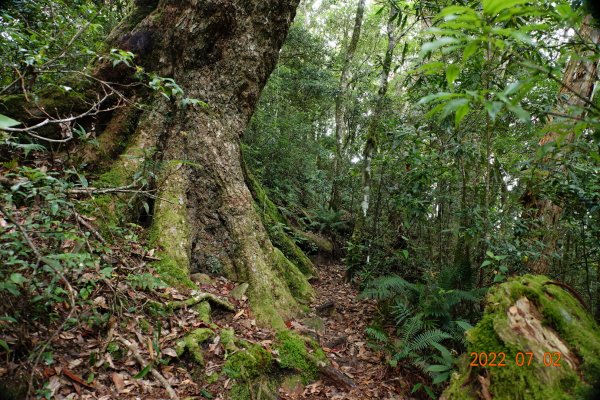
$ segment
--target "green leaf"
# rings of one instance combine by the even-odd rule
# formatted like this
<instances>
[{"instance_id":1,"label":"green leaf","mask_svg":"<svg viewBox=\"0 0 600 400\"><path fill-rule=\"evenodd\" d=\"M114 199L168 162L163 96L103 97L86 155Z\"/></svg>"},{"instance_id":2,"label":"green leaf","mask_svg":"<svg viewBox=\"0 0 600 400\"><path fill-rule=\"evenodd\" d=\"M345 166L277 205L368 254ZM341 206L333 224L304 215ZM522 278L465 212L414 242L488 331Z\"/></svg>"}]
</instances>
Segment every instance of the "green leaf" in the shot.
<instances>
[{"instance_id":1,"label":"green leaf","mask_svg":"<svg viewBox=\"0 0 600 400\"><path fill-rule=\"evenodd\" d=\"M429 386L424 386L424 389L427 394L428 394L431 399L437 399L437 397L433 391Z\"/></svg>"},{"instance_id":2,"label":"green leaf","mask_svg":"<svg viewBox=\"0 0 600 400\"><path fill-rule=\"evenodd\" d=\"M493 258L495 256L493 252L491 251L486 251L486 255L489 257Z\"/></svg>"},{"instance_id":3,"label":"green leaf","mask_svg":"<svg viewBox=\"0 0 600 400\"><path fill-rule=\"evenodd\" d=\"M504 10L520 5L528 3L531 0L483 0L483 10L485 14L492 15L496 15Z\"/></svg>"},{"instance_id":4,"label":"green leaf","mask_svg":"<svg viewBox=\"0 0 600 400\"><path fill-rule=\"evenodd\" d=\"M494 121L495 121L497 114L501 111L504 106L504 103L496 101L492 102L486 101L484 104L484 106L489 115L493 122Z\"/></svg>"},{"instance_id":5,"label":"green leaf","mask_svg":"<svg viewBox=\"0 0 600 400\"><path fill-rule=\"evenodd\" d=\"M510 111L516 115L521 121L522 122L527 123L531 123L531 117L530 113L525 110L521 107L520 106L516 106L508 105L507 107L509 111Z\"/></svg>"},{"instance_id":6,"label":"green leaf","mask_svg":"<svg viewBox=\"0 0 600 400\"><path fill-rule=\"evenodd\" d=\"M42 257L41 260L43 262L47 265L51 267L56 269L60 269L61 267L61 263L56 260L46 257Z\"/></svg>"},{"instance_id":7,"label":"green leaf","mask_svg":"<svg viewBox=\"0 0 600 400\"><path fill-rule=\"evenodd\" d=\"M421 49L421 57L442 47L451 44L455 44L460 42L460 40L456 38L450 37L443 37L432 42L424 43Z\"/></svg>"},{"instance_id":8,"label":"green leaf","mask_svg":"<svg viewBox=\"0 0 600 400\"><path fill-rule=\"evenodd\" d=\"M152 368L152 364L148 364L145 368L142 369L139 373L134 376L133 377L133 378L138 379L142 379L150 372Z\"/></svg>"},{"instance_id":9,"label":"green leaf","mask_svg":"<svg viewBox=\"0 0 600 400\"><path fill-rule=\"evenodd\" d=\"M473 328L473 326L466 321L462 320L456 320L455 323L464 330L466 331Z\"/></svg>"},{"instance_id":10,"label":"green leaf","mask_svg":"<svg viewBox=\"0 0 600 400\"><path fill-rule=\"evenodd\" d=\"M462 121L470 111L470 104L468 103L463 105L456 110L455 121L455 126L458 127Z\"/></svg>"},{"instance_id":11,"label":"green leaf","mask_svg":"<svg viewBox=\"0 0 600 400\"><path fill-rule=\"evenodd\" d=\"M446 79L448 83L449 86L452 86L454 82L457 78L460 72L460 68L459 66L455 64L450 64L446 70Z\"/></svg>"},{"instance_id":12,"label":"green leaf","mask_svg":"<svg viewBox=\"0 0 600 400\"><path fill-rule=\"evenodd\" d=\"M418 383L416 384L412 387L411 394L414 394L416 392L423 386L422 383Z\"/></svg>"},{"instance_id":13,"label":"green leaf","mask_svg":"<svg viewBox=\"0 0 600 400\"><path fill-rule=\"evenodd\" d=\"M418 104L426 104L432 101L440 101L453 98L460 97L460 95L458 94L449 93L445 92L441 92L439 93L435 93L424 97L419 100Z\"/></svg>"},{"instance_id":14,"label":"green leaf","mask_svg":"<svg viewBox=\"0 0 600 400\"><path fill-rule=\"evenodd\" d=\"M441 383L446 382L450 377L449 371L444 373L441 373L436 376L432 379L432 384L437 385Z\"/></svg>"},{"instance_id":15,"label":"green leaf","mask_svg":"<svg viewBox=\"0 0 600 400\"><path fill-rule=\"evenodd\" d=\"M479 50L480 46L479 42L474 40L474 41L469 42L464 48L462 61L463 63L465 62Z\"/></svg>"},{"instance_id":16,"label":"green leaf","mask_svg":"<svg viewBox=\"0 0 600 400\"><path fill-rule=\"evenodd\" d=\"M482 264L481 263L481 267L485 267L493 263L492 262L491 260L484 260Z\"/></svg>"},{"instance_id":17,"label":"green leaf","mask_svg":"<svg viewBox=\"0 0 600 400\"><path fill-rule=\"evenodd\" d=\"M426 368L426 371L431 372L445 372L450 370L451 369L449 366L445 365L433 365Z\"/></svg>"},{"instance_id":18,"label":"green leaf","mask_svg":"<svg viewBox=\"0 0 600 400\"><path fill-rule=\"evenodd\" d=\"M6 341L0 339L0 347L4 348L8 353L10 350L10 349Z\"/></svg>"},{"instance_id":19,"label":"green leaf","mask_svg":"<svg viewBox=\"0 0 600 400\"><path fill-rule=\"evenodd\" d=\"M440 117L442 118L442 119L461 108L462 107L469 104L469 100L466 98L457 98L447 102L443 108L443 111Z\"/></svg>"},{"instance_id":20,"label":"green leaf","mask_svg":"<svg viewBox=\"0 0 600 400\"><path fill-rule=\"evenodd\" d=\"M471 7L461 6L449 6L445 8L437 15L436 19L442 18L453 15L457 15L464 14L469 15L476 16L476 12Z\"/></svg>"},{"instance_id":21,"label":"green leaf","mask_svg":"<svg viewBox=\"0 0 600 400\"><path fill-rule=\"evenodd\" d=\"M28 280L20 273L12 273L10 277L10 280L14 283L20 286L21 286Z\"/></svg>"},{"instance_id":22,"label":"green leaf","mask_svg":"<svg viewBox=\"0 0 600 400\"><path fill-rule=\"evenodd\" d=\"M15 120L2 114L0 114L0 130L3 129L13 127L21 124L21 122Z\"/></svg>"}]
</instances>

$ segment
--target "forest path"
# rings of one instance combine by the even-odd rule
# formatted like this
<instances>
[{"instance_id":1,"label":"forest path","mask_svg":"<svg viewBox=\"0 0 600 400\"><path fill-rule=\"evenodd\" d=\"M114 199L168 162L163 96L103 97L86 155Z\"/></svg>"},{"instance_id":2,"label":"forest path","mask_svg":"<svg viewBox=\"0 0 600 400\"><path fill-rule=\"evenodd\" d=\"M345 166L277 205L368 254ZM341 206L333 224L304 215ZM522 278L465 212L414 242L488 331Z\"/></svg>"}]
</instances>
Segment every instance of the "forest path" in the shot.
<instances>
[{"instance_id":1,"label":"forest path","mask_svg":"<svg viewBox=\"0 0 600 400\"><path fill-rule=\"evenodd\" d=\"M311 306L313 312L307 317L298 321L291 321L290 328L308 333L317 339L325 351L333 367L340 371L352 380L356 386L349 388L325 378L304 387L295 388L281 394L283 399L331 399L335 400L350 399L406 399L405 394L410 392L410 387L388 367L383 355L369 347L365 329L370 323L376 312L376 304L374 300L360 299L358 289L344 280L345 266L337 264L319 266L319 279L312 284L317 294Z\"/></svg>"}]
</instances>

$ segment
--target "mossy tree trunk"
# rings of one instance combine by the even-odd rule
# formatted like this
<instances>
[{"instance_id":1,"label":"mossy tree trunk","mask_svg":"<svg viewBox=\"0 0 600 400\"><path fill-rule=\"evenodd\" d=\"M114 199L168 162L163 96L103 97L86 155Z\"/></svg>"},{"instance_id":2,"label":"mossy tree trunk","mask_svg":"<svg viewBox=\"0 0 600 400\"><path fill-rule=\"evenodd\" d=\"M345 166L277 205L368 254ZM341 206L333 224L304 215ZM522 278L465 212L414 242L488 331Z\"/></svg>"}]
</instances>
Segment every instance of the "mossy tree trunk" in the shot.
<instances>
[{"instance_id":1,"label":"mossy tree trunk","mask_svg":"<svg viewBox=\"0 0 600 400\"><path fill-rule=\"evenodd\" d=\"M137 0L134 12L110 35L109 46L135 52L136 63L161 76L173 78L185 91L187 97L199 99L207 103L207 108L183 108L157 95L141 118L135 135L148 138L145 143L154 143L156 159L162 167L158 182L159 194L154 206L154 216L151 234L154 245L160 248L162 261L156 267L175 281L190 284L187 275L190 270L219 270L233 279L250 283L249 297L259 321L282 326L282 320L299 311L299 305L289 289L304 278L281 254L273 246L255 209L252 196L245 182L239 141L254 110L261 91L276 64L279 51L295 13L298 0L272 0L238 1L215 0L159 1ZM121 73L108 64L100 67L96 76L117 79ZM309 289L300 294L309 295Z\"/></svg>"}]
</instances>

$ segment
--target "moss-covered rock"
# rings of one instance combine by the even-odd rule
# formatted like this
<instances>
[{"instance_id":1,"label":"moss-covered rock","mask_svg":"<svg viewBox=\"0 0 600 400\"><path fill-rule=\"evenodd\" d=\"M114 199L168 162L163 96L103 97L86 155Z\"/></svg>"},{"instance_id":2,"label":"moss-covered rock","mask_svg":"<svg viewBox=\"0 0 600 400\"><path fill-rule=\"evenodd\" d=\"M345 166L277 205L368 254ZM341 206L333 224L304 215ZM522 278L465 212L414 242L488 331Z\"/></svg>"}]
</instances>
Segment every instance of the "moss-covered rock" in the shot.
<instances>
[{"instance_id":1,"label":"moss-covered rock","mask_svg":"<svg viewBox=\"0 0 600 400\"><path fill-rule=\"evenodd\" d=\"M220 342L227 353L232 353L238 350L237 346L235 344L235 334L233 328L228 328L230 329L222 329L220 333Z\"/></svg>"},{"instance_id":2,"label":"moss-covered rock","mask_svg":"<svg viewBox=\"0 0 600 400\"><path fill-rule=\"evenodd\" d=\"M193 308L199 313L198 316L199 320L204 322L209 325L212 321L211 320L211 306L209 302L207 301L202 301Z\"/></svg>"},{"instance_id":3,"label":"moss-covered rock","mask_svg":"<svg viewBox=\"0 0 600 400\"><path fill-rule=\"evenodd\" d=\"M528 275L513 279L490 290L484 315L478 325L467 332L468 350L461 363L460 372L454 376L449 388L443 394L443 399L476 399L480 398L509 399L563 399L588 398L592 385L600 378L600 328L578 300L561 287L545 277ZM496 364L503 360L506 366L481 366L479 361L474 362L479 366L470 366L476 354L501 354L497 359Z\"/></svg>"}]
</instances>

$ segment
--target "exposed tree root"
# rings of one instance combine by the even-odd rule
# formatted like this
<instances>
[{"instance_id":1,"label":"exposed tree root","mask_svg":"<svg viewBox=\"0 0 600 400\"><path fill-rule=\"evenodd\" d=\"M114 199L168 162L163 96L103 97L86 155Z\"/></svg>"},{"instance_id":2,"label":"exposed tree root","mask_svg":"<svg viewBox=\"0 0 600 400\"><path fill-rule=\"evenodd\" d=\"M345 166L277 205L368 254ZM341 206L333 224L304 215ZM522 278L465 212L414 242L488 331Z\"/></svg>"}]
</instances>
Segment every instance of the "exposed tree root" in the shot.
<instances>
[{"instance_id":1,"label":"exposed tree root","mask_svg":"<svg viewBox=\"0 0 600 400\"><path fill-rule=\"evenodd\" d=\"M212 303L221 307L231 312L235 312L235 306L226 300L220 298L212 294L208 293L199 293L190 298L186 300L169 302L163 307L169 310L177 310L181 308L187 307L191 307L202 302L207 300Z\"/></svg>"}]
</instances>

